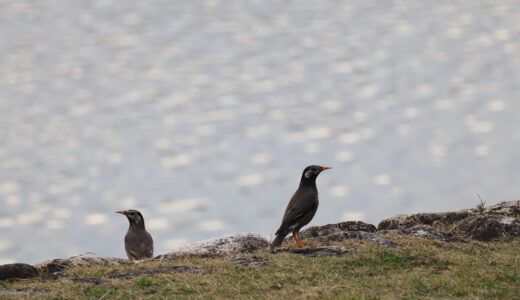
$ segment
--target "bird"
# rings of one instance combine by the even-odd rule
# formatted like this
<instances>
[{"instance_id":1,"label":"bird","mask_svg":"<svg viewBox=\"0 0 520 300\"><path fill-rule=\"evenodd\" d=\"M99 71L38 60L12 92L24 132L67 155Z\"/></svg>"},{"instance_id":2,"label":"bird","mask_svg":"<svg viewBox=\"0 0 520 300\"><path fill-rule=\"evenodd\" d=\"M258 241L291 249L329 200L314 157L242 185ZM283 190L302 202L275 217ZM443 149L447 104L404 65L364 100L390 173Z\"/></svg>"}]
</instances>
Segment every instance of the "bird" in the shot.
<instances>
[{"instance_id":1,"label":"bird","mask_svg":"<svg viewBox=\"0 0 520 300\"><path fill-rule=\"evenodd\" d=\"M274 241L271 244L271 249L280 246L287 235L292 232L297 248L303 248L299 233L299 230L310 222L314 216L318 208L319 201L316 183L316 178L322 171L330 169L332 167L315 165L310 165L305 168L302 174L299 186L289 202L285 211L282 222L279 228L276 232Z\"/></svg>"},{"instance_id":2,"label":"bird","mask_svg":"<svg viewBox=\"0 0 520 300\"><path fill-rule=\"evenodd\" d=\"M124 243L125 241L125 250L129 260L139 260L153 257L153 240L151 235L146 231L145 226L144 219L142 215L139 211L135 210L127 210L125 211L118 211L115 213L126 215L129 221L129 228L125 236Z\"/></svg>"}]
</instances>

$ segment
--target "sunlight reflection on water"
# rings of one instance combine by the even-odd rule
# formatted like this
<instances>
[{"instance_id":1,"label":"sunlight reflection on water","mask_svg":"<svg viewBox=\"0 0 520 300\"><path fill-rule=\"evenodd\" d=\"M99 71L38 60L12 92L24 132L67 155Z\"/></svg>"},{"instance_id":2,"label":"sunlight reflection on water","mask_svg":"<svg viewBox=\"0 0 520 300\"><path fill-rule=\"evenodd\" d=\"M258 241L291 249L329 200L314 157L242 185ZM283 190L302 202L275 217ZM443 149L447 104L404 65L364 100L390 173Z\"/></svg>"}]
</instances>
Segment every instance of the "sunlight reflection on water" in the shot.
<instances>
[{"instance_id":1,"label":"sunlight reflection on water","mask_svg":"<svg viewBox=\"0 0 520 300\"><path fill-rule=\"evenodd\" d=\"M215 1L175 3L148 1L132 8L123 2L112 1L41 3L5 1L0 4L4 35L0 47L0 165L0 264L15 261L33 262L91 251L101 255L125 257L122 241L128 223L114 211L135 208L142 211L159 253L191 241L229 233L252 231L267 235L275 229L306 165L323 164L335 167L319 177L320 208L312 224L361 219L373 223L397 213L465 208L478 202L474 193L489 197L489 203L517 199L520 192L517 154L520 140L518 89L520 15L511 3L473 4L412 2L384 5L373 2L301 2L297 5L245 1L226 7Z\"/></svg>"}]
</instances>

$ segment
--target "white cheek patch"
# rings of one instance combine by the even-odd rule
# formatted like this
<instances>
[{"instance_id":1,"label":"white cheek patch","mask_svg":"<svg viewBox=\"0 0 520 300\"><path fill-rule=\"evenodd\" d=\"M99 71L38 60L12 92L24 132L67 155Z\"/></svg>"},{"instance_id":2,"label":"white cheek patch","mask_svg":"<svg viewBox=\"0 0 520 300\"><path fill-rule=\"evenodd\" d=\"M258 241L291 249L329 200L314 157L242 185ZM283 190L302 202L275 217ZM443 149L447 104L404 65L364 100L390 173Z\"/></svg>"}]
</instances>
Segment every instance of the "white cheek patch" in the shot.
<instances>
[{"instance_id":1,"label":"white cheek patch","mask_svg":"<svg viewBox=\"0 0 520 300\"><path fill-rule=\"evenodd\" d=\"M306 171L304 174L305 178L310 178L312 175L312 171L310 170Z\"/></svg>"}]
</instances>

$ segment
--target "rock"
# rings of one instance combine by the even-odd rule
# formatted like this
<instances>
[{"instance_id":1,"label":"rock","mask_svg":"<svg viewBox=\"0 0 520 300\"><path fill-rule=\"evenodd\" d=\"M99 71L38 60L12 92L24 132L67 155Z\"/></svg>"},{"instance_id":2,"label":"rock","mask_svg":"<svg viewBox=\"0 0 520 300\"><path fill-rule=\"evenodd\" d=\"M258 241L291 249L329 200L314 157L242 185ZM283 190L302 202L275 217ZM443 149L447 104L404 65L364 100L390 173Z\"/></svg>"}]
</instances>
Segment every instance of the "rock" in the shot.
<instances>
[{"instance_id":1,"label":"rock","mask_svg":"<svg viewBox=\"0 0 520 300\"><path fill-rule=\"evenodd\" d=\"M400 231L401 234L405 234L428 239L432 239L439 240L445 242L466 242L465 240L458 237L454 236L450 233L441 232L436 229L429 226L423 225L417 225L410 228L405 228Z\"/></svg>"},{"instance_id":2,"label":"rock","mask_svg":"<svg viewBox=\"0 0 520 300\"><path fill-rule=\"evenodd\" d=\"M377 227L378 231L383 230L410 228L416 225L431 225L435 222L443 224L449 224L463 219L475 213L470 210L463 210L465 211L452 212L430 213L421 213L410 215L399 215L385 219L380 222Z\"/></svg>"},{"instance_id":3,"label":"rock","mask_svg":"<svg viewBox=\"0 0 520 300\"><path fill-rule=\"evenodd\" d=\"M356 252L355 250L350 248L342 247L330 246L332 247L323 247L301 248L275 248L270 252L274 254L281 253L288 253L299 254L312 257L333 256L340 256Z\"/></svg>"},{"instance_id":4,"label":"rock","mask_svg":"<svg viewBox=\"0 0 520 300\"><path fill-rule=\"evenodd\" d=\"M241 257L231 258L230 261L235 264L237 265L250 266L262 266L266 265L270 262L269 261L265 259L253 256L254 257Z\"/></svg>"},{"instance_id":5,"label":"rock","mask_svg":"<svg viewBox=\"0 0 520 300\"><path fill-rule=\"evenodd\" d=\"M21 279L33 277L40 275L37 269L31 265L22 263L14 263L12 264L0 265L0 280L10 279L13 278Z\"/></svg>"},{"instance_id":6,"label":"rock","mask_svg":"<svg viewBox=\"0 0 520 300\"><path fill-rule=\"evenodd\" d=\"M35 267L42 273L52 273L64 271L76 267L87 267L103 265L111 265L132 264L136 263L126 259L109 257L97 257L81 255L79 256L75 256L65 259L55 259L49 260L36 264Z\"/></svg>"},{"instance_id":7,"label":"rock","mask_svg":"<svg viewBox=\"0 0 520 300\"><path fill-rule=\"evenodd\" d=\"M321 226L314 226L304 230L300 232L301 239L315 238L321 236L329 235L333 233L348 231L352 231L375 232L376 228L374 225L365 223L360 221L348 221L335 224L329 224ZM289 240L293 240L290 236Z\"/></svg>"},{"instance_id":8,"label":"rock","mask_svg":"<svg viewBox=\"0 0 520 300\"><path fill-rule=\"evenodd\" d=\"M156 259L173 259L188 256L193 256L210 257L230 254L243 253L249 253L261 249L267 248L269 244L265 238L257 234L249 233L244 233L242 234L230 235L192 243L178 248L168 253L156 257Z\"/></svg>"},{"instance_id":9,"label":"rock","mask_svg":"<svg viewBox=\"0 0 520 300\"><path fill-rule=\"evenodd\" d=\"M520 236L520 219L510 217L494 215L482 215L470 217L456 224L452 231L454 233L465 236L469 238L485 241L493 238L506 237L516 237Z\"/></svg>"},{"instance_id":10,"label":"rock","mask_svg":"<svg viewBox=\"0 0 520 300\"><path fill-rule=\"evenodd\" d=\"M369 232L359 231L342 231L344 232L339 232L326 235L315 238L314 239L321 242L329 242L327 243L342 241L348 239L356 239L369 241L374 242L382 246L390 248L395 248L399 246L398 244L388 239L381 237Z\"/></svg>"},{"instance_id":11,"label":"rock","mask_svg":"<svg viewBox=\"0 0 520 300\"><path fill-rule=\"evenodd\" d=\"M455 236L451 233L442 232L430 226L426 225L416 225L409 228L394 229L386 230L381 230L377 232L380 234L394 234L409 235L422 238L433 239L445 242L466 242L466 240L460 238Z\"/></svg>"},{"instance_id":12,"label":"rock","mask_svg":"<svg viewBox=\"0 0 520 300\"><path fill-rule=\"evenodd\" d=\"M470 217L481 215L481 212L476 208L472 208L470 209L466 209L450 212L426 213L421 213L409 215L399 215L382 220L377 227L378 231L383 230L410 228L416 225L431 225L435 226L442 225L451 225ZM513 217L520 217L520 200L516 200L514 201L502 202L492 206L483 209L483 215L499 215Z\"/></svg>"},{"instance_id":13,"label":"rock","mask_svg":"<svg viewBox=\"0 0 520 300\"><path fill-rule=\"evenodd\" d=\"M177 265L179 266L174 266L157 268L153 268L135 269L116 272L109 275L108 277L113 278L125 278L138 276L145 275L152 275L172 273L186 272L190 272L197 273L204 272L204 269L200 268L201 267L182 265Z\"/></svg>"},{"instance_id":14,"label":"rock","mask_svg":"<svg viewBox=\"0 0 520 300\"><path fill-rule=\"evenodd\" d=\"M511 217L520 218L520 200L518 200L514 201L502 202L484 209L485 214L498 215L506 216Z\"/></svg>"},{"instance_id":15,"label":"rock","mask_svg":"<svg viewBox=\"0 0 520 300\"><path fill-rule=\"evenodd\" d=\"M451 212L439 213L440 217L440 218L427 225L432 225L433 227L442 228L452 225L457 222L464 219L477 213L477 210L469 209L468 210L464 210L456 212Z\"/></svg>"}]
</instances>

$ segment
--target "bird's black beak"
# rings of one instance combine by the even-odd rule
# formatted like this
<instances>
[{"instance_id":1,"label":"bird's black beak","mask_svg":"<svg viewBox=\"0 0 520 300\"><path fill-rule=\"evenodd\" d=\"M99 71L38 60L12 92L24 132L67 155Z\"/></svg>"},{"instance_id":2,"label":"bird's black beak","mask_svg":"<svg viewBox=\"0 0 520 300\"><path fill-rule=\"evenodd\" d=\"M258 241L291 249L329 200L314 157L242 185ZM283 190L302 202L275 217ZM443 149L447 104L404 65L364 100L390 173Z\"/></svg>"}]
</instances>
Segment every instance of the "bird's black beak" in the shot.
<instances>
[{"instance_id":1,"label":"bird's black beak","mask_svg":"<svg viewBox=\"0 0 520 300\"><path fill-rule=\"evenodd\" d=\"M116 213L122 214L126 215L126 211L116 211Z\"/></svg>"},{"instance_id":2,"label":"bird's black beak","mask_svg":"<svg viewBox=\"0 0 520 300\"><path fill-rule=\"evenodd\" d=\"M322 166L322 171L327 170L332 168L333 167L326 166Z\"/></svg>"}]
</instances>

